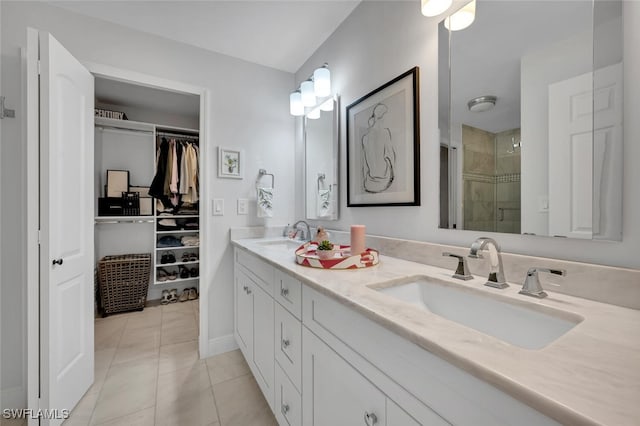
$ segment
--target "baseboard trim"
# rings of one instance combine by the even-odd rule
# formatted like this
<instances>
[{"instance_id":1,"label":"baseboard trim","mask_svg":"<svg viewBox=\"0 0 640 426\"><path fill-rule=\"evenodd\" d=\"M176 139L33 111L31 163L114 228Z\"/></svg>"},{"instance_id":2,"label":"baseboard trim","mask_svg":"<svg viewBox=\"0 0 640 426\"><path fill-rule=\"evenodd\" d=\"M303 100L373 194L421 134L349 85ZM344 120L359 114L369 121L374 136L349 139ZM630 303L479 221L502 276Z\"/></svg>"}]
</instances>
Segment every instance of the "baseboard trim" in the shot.
<instances>
[{"instance_id":1,"label":"baseboard trim","mask_svg":"<svg viewBox=\"0 0 640 426\"><path fill-rule=\"evenodd\" d=\"M27 407L27 395L26 391L23 386L16 386L11 388L3 389L0 392L0 400L2 404L2 409L19 409Z\"/></svg>"},{"instance_id":2,"label":"baseboard trim","mask_svg":"<svg viewBox=\"0 0 640 426\"><path fill-rule=\"evenodd\" d=\"M212 356L238 349L238 345L235 339L233 334L223 336L212 339L209 340L208 349L208 353L203 355L203 358Z\"/></svg>"}]
</instances>

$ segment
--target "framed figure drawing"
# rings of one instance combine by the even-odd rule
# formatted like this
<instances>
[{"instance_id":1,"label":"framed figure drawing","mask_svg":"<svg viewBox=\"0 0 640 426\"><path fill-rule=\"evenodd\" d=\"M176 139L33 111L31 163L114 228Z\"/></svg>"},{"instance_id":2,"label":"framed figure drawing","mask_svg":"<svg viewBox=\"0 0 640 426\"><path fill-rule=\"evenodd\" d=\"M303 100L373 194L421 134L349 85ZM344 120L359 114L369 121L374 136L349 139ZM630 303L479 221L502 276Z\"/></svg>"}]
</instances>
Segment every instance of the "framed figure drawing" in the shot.
<instances>
[{"instance_id":1,"label":"framed figure drawing","mask_svg":"<svg viewBox=\"0 0 640 426\"><path fill-rule=\"evenodd\" d=\"M229 178L242 179L244 170L244 154L242 150L218 147L218 177L223 178Z\"/></svg>"},{"instance_id":2,"label":"framed figure drawing","mask_svg":"<svg viewBox=\"0 0 640 426\"><path fill-rule=\"evenodd\" d=\"M420 206L419 106L418 97L419 68L415 67L357 100L347 107L347 207L372 206Z\"/></svg>"}]
</instances>

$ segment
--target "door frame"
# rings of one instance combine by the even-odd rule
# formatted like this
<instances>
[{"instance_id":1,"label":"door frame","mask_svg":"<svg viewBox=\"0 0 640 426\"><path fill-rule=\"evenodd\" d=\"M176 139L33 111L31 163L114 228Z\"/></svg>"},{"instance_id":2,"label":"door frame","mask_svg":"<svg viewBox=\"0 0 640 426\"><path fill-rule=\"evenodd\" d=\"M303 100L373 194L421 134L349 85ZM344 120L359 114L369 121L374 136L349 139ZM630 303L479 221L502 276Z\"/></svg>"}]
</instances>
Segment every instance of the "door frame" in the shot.
<instances>
[{"instance_id":1,"label":"door frame","mask_svg":"<svg viewBox=\"0 0 640 426\"><path fill-rule=\"evenodd\" d=\"M25 126L27 145L27 387L28 407L36 410L39 406L40 383L39 324L40 319L39 302L40 292L39 243L39 124L34 122L27 122ZM78 60L95 76L159 89L198 95L200 104L199 117L199 136L201 141L200 152L203 160L200 164L200 227L201 235L208 235L212 223L208 208L210 204L209 183L212 176L207 165L215 163L210 159L213 152L206 118L209 104L209 89L134 71L86 61ZM23 54L26 71L25 84L26 112L38 114L39 99L38 65L27 52L38 52L38 31L29 27L27 31L27 47ZM208 334L209 316L206 304L208 300L208 289L211 278L211 266L207 261L200 265L199 330L199 353L201 358L209 356L209 343ZM200 246L200 259L210 258L207 238L202 238ZM28 425L37 425L39 421L30 419Z\"/></svg>"}]
</instances>

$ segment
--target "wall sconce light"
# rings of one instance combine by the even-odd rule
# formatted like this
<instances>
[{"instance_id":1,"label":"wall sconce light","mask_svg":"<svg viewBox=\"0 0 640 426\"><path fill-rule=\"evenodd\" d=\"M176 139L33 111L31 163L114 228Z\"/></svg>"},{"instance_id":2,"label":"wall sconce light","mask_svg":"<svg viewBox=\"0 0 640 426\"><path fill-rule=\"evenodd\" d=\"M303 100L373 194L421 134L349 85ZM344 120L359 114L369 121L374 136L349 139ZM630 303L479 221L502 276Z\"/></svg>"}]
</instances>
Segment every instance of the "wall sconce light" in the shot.
<instances>
[{"instance_id":1,"label":"wall sconce light","mask_svg":"<svg viewBox=\"0 0 640 426\"><path fill-rule=\"evenodd\" d=\"M317 107L310 111L306 116L310 119L319 119L321 115L321 111L319 107Z\"/></svg>"},{"instance_id":2,"label":"wall sconce light","mask_svg":"<svg viewBox=\"0 0 640 426\"><path fill-rule=\"evenodd\" d=\"M421 11L424 16L430 17L439 15L447 10L452 4L452 0L421 0Z\"/></svg>"},{"instance_id":3,"label":"wall sconce light","mask_svg":"<svg viewBox=\"0 0 640 426\"><path fill-rule=\"evenodd\" d=\"M290 111L291 115L298 116L304 115L304 107L316 107L317 98L324 98L331 95L331 78L330 71L326 63L317 68L309 78L301 83L298 89L290 94ZM317 115L320 115L320 109L324 111L330 111L333 107L333 104L325 106L326 102L318 109ZM323 106L331 109L322 109Z\"/></svg>"},{"instance_id":4,"label":"wall sconce light","mask_svg":"<svg viewBox=\"0 0 640 426\"><path fill-rule=\"evenodd\" d=\"M302 103L302 98L301 93L298 89L290 94L290 114L294 116L300 116L304 115L304 107Z\"/></svg>"},{"instance_id":5,"label":"wall sconce light","mask_svg":"<svg viewBox=\"0 0 640 426\"><path fill-rule=\"evenodd\" d=\"M447 29L451 31L457 31L462 30L468 27L473 23L475 19L476 5L476 0L472 0L462 8L445 19L444 24Z\"/></svg>"}]
</instances>

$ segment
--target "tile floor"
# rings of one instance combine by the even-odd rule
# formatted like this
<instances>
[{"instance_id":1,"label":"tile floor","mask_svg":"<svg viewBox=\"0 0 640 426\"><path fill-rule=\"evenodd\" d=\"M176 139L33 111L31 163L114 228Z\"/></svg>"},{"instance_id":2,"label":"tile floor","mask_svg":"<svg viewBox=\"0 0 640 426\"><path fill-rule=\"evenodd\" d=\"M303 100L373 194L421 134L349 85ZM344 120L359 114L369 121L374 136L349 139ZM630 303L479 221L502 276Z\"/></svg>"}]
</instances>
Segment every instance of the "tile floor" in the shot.
<instances>
[{"instance_id":1,"label":"tile floor","mask_svg":"<svg viewBox=\"0 0 640 426\"><path fill-rule=\"evenodd\" d=\"M278 425L239 350L202 360L198 360L198 301L193 301L146 308L141 312L116 315L95 321L95 382L63 425L112 425L249 426Z\"/></svg>"}]
</instances>

